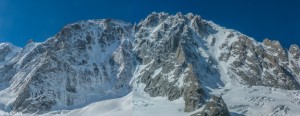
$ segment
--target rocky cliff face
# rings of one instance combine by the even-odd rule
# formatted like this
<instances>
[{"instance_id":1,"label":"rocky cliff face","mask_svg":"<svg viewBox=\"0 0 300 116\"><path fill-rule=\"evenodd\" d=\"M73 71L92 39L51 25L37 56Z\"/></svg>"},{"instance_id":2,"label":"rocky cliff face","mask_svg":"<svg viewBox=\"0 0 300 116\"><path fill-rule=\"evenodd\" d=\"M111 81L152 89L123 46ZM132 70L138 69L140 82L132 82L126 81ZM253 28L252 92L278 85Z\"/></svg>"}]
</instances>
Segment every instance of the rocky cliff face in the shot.
<instances>
[{"instance_id":1,"label":"rocky cliff face","mask_svg":"<svg viewBox=\"0 0 300 116\"><path fill-rule=\"evenodd\" d=\"M132 90L129 84L131 78L134 70L130 41L131 37L131 28L130 24L119 21L113 21L108 19L106 20L85 21L65 26L56 36L55 36L42 43L29 43L19 55L11 62L1 69L1 74L5 74L4 78L10 79L9 94L16 94L15 100L11 105L13 111L18 112L39 112L48 111L52 109L64 109L80 107L95 101L114 98L126 95Z\"/></svg>"},{"instance_id":2,"label":"rocky cliff face","mask_svg":"<svg viewBox=\"0 0 300 116\"><path fill-rule=\"evenodd\" d=\"M9 43L0 43L0 69L4 67L8 67L6 66L11 60L11 59L15 57L15 55L17 55L22 49L13 45ZM9 80L11 80L7 78L3 75L7 75L7 72L9 71L2 71L0 74L0 90L2 90L2 89L7 87L8 85L9 87Z\"/></svg>"},{"instance_id":3,"label":"rocky cliff face","mask_svg":"<svg viewBox=\"0 0 300 116\"><path fill-rule=\"evenodd\" d=\"M10 43L0 43L0 67L1 67L6 64L9 63L7 62L11 60L10 59L14 57L17 53L21 51L21 48L19 48L15 46Z\"/></svg>"},{"instance_id":4,"label":"rocky cliff face","mask_svg":"<svg viewBox=\"0 0 300 116\"><path fill-rule=\"evenodd\" d=\"M173 15L165 13L153 13L133 27L130 23L109 19L83 21L65 26L58 34L41 43L29 43L23 50L12 57L0 68L0 85L8 85L2 87L0 95L7 98L12 97L10 101L1 101L0 106L6 106L2 109L7 111L31 113L41 113L47 111L59 109L72 109L83 106L96 101L121 97L132 91L137 93L144 92L153 97L166 97L171 101L183 98L185 103L184 108L185 112L195 111L201 107L205 107L203 111L195 115L207 115L220 114L229 115L227 107L221 97L213 97L209 89L220 88L227 84L239 84L253 86L265 86L293 90L299 89L299 80L300 74L299 61L300 51L298 45L292 45L289 50L285 50L278 42L267 39L260 43L251 38L236 31L224 28L209 21L204 20L199 16L191 14L184 15L180 13ZM0 46L0 63L8 55L11 50Z\"/></svg>"},{"instance_id":5,"label":"rocky cliff face","mask_svg":"<svg viewBox=\"0 0 300 116\"><path fill-rule=\"evenodd\" d=\"M220 54L223 55L219 59L228 63L229 59L234 59L229 66L229 70L233 72L232 76L236 78L242 78L244 83L250 85L257 85L268 86L285 89L299 89L299 84L297 81L298 74L291 71L289 65L292 61L290 63L289 53L281 47L280 43L276 41L272 41L268 39L264 39L263 43L258 43L253 40L248 38L249 37L241 36L237 40L230 45L223 44L226 46L221 48L229 51Z\"/></svg>"},{"instance_id":6,"label":"rocky cliff face","mask_svg":"<svg viewBox=\"0 0 300 116\"><path fill-rule=\"evenodd\" d=\"M198 112L190 116L230 116L230 114L225 103L221 97L217 96L212 96L211 100L207 102L207 103L204 108L201 112Z\"/></svg>"},{"instance_id":7,"label":"rocky cliff face","mask_svg":"<svg viewBox=\"0 0 300 116\"><path fill-rule=\"evenodd\" d=\"M181 16L173 16L171 17L166 14L153 14L149 16L143 21L137 25L136 29L138 30L135 35L137 39L135 40L134 45L134 50L141 64L147 66L141 70L137 77L142 83L146 84L145 91L154 97L159 96L167 96L169 100L174 100L180 97L184 97L185 101L187 101L185 111L192 111L198 107L197 105L204 102L204 96L205 94L200 84L198 76L196 72L197 65L191 65L197 60L203 58L195 53L195 49L198 48L192 45L193 40L191 40L193 32L185 24L185 17Z\"/></svg>"}]
</instances>

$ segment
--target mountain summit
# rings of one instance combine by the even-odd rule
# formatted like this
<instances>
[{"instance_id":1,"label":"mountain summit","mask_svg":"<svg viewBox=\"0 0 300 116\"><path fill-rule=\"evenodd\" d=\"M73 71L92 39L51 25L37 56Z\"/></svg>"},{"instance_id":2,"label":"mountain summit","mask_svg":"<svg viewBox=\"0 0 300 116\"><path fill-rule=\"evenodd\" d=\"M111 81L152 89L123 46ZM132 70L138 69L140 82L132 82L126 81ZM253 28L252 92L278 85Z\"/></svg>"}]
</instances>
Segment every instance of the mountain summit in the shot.
<instances>
[{"instance_id":1,"label":"mountain summit","mask_svg":"<svg viewBox=\"0 0 300 116\"><path fill-rule=\"evenodd\" d=\"M56 35L41 43L30 42L23 49L5 44L0 44L0 109L5 114L42 114L46 113L52 115L56 114L71 115L85 111L89 108L100 108L96 115L103 115L102 109L113 109L104 115L118 115L114 109L126 109L126 115L182 115L205 116L252 115L293 115L299 113L300 93L300 64L299 60L300 52L298 45L292 45L289 50L284 49L279 42L266 39L262 42L258 42L254 39L234 30L224 28L210 21L206 21L199 16L190 13L185 15L179 13L172 15L165 13L152 13L136 25L113 19L93 20L83 21L67 25ZM100 104L107 104L106 108Z\"/></svg>"}]
</instances>

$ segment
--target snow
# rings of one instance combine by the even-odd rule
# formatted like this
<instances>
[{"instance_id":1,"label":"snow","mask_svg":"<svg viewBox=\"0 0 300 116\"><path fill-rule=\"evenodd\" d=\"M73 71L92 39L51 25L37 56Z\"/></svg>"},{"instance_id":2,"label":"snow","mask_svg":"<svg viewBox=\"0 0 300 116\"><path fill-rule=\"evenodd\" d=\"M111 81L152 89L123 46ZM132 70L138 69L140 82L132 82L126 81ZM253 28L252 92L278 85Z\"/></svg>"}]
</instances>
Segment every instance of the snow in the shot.
<instances>
[{"instance_id":1,"label":"snow","mask_svg":"<svg viewBox=\"0 0 300 116\"><path fill-rule=\"evenodd\" d=\"M121 72L123 67L114 67L107 65L109 60L118 48L122 49L121 40L127 39L126 33L119 37L115 37L115 41L112 42L103 47L98 44L100 42L95 42L92 47L81 54L73 48L75 41L84 37L79 38L76 34L67 38L63 38L65 41L61 41L62 38L53 37L42 43L28 43L24 49L15 57L10 60L13 64L15 70L16 68L16 73L12 73L7 82L3 82L0 77L0 107L2 114L10 114L12 106L16 99L25 87L30 89L30 96L33 97L40 95L40 92L51 99L55 99L56 103L51 110L55 111L60 110L68 110L85 107L82 111L84 114L83 110L90 109L91 107L95 107L94 111L88 111L93 112L100 108L105 108L96 104L86 108L86 105L103 100L107 100L121 97L128 94L132 89L127 85L129 87L117 88L118 86L125 83L129 83L130 78L114 79L110 74L110 72L117 71ZM62 68L62 66L51 58L48 58L49 52L40 51L44 48L51 49L49 45L56 45L52 42L62 42L61 44L67 45L71 48L62 47L56 51L52 51L50 54L62 61L70 67L76 71L76 75L82 75L90 70L93 70L92 64L96 64L100 67L99 75L103 74L100 66L104 65L107 71L108 75L112 77L104 80L104 76L97 76L103 78L92 78L93 74L86 74L85 78L81 80L80 76L76 76L79 81L72 81L77 84L76 88L76 94L66 92L67 78L71 77L69 72L63 71L49 71L42 72L45 76L41 77L41 80L46 83L40 86L37 84L29 84L32 80L33 75L43 66L48 62L47 68L53 68L57 67ZM92 25L91 28L84 26L83 27L85 31L77 32L82 36L86 36L86 32L94 36L98 39L98 37L102 32L102 25ZM73 62L79 61L86 60L87 64L83 66L75 63L72 65L68 61L70 57L75 57L77 59ZM87 23L100 23L104 21L90 21ZM117 60L116 63L121 63L122 58ZM72 103L71 105L67 105L69 102L69 98ZM73 53L67 52L66 54L66 49L71 51ZM80 25L88 22L79 22ZM115 21L122 26L120 21ZM117 104L118 101L114 101L113 103ZM126 108L122 106L117 106L121 108ZM105 49L105 51L100 51L101 49ZM125 27L130 25L124 24ZM52 77L50 78L42 78L44 77ZM0 45L6 45L5 43ZM113 106L109 107L113 109Z\"/></svg>"},{"instance_id":2,"label":"snow","mask_svg":"<svg viewBox=\"0 0 300 116\"><path fill-rule=\"evenodd\" d=\"M57 112L57 111L52 112L42 115L43 116L81 116L85 115L90 116L122 116L120 115L127 116L131 116L133 112L132 112L133 107L132 100L132 93L129 93L129 94L123 97L115 99L105 100L93 103L86 106L82 108L77 109L68 111L66 110Z\"/></svg>"},{"instance_id":3,"label":"snow","mask_svg":"<svg viewBox=\"0 0 300 116\"><path fill-rule=\"evenodd\" d=\"M5 60L2 62L0 62L0 68L4 65L8 63L12 58L22 50L23 49L16 46L15 46L12 44L7 42L5 43L0 43L0 50L3 49L3 48L8 46L11 50L11 52L7 55L5 56Z\"/></svg>"},{"instance_id":4,"label":"snow","mask_svg":"<svg viewBox=\"0 0 300 116\"><path fill-rule=\"evenodd\" d=\"M234 115L240 114L252 116L269 116L273 115L278 116L295 116L299 114L300 114L299 108L300 102L300 91L296 90L285 90L268 87L260 86L255 86L251 87L247 86L236 86L228 85L224 87L225 88L212 90L212 94L222 95L223 98L230 112Z\"/></svg>"},{"instance_id":5,"label":"snow","mask_svg":"<svg viewBox=\"0 0 300 116\"><path fill-rule=\"evenodd\" d=\"M222 96L232 115L255 115L260 116L279 115L290 115L292 116L300 114L299 108L300 102L300 90L286 90L270 88L270 87L257 86L249 87L240 83L244 80L232 77L239 77L232 72L228 68L232 62L237 60L238 56L232 56L226 61L219 61L220 54L230 52L228 49L219 49L223 44L228 47L238 40L240 36L245 36L252 40L254 45L261 45L261 43L257 42L252 38L242 34L234 30L224 28L210 21L204 21L214 28L216 32L204 37L195 34L193 39L198 48L195 48L201 57L199 61L204 66L208 65L217 70L219 74L214 74L210 75L200 69L199 70L202 76L200 80L205 89L209 90L210 94L217 94ZM82 87L78 93L80 93L77 97L75 103L83 102L70 108L71 110L65 110L59 109L65 107L62 101L58 100L57 105L48 113L42 115L47 116L53 115L60 116L79 116L83 115L102 116L118 116L122 115L127 116L131 115L142 116L188 116L200 110L188 113L184 112L184 101L182 97L173 101L169 101L167 97L150 97L144 90L146 85L138 80L139 75L141 75L153 61L145 65L138 64L130 81L130 85L133 85L133 90L127 95L125 90L114 93L122 95L111 97L110 93L114 95L111 89L110 83L99 83L93 80L90 85L95 88L90 89ZM129 37L123 36L120 41L113 42L104 49L97 43L85 52L89 59L87 64L90 66L94 63L99 64L105 64L112 55L117 63L122 63L125 57L121 54L122 46L119 44L127 41ZM11 81L11 87L5 89L6 85L0 85L0 115L11 115L9 106L15 99L17 95L11 92L11 88L20 88L18 83L25 83L29 80L20 79L16 77L25 77L25 72L19 71ZM21 65L27 56L31 52L43 43L30 43L18 57L11 59L17 61L17 65ZM159 24L157 27L146 29L151 31L150 36L155 36L154 34L161 29L162 24ZM175 84L179 87L183 87L185 83L183 73ZM172 72L162 75L166 76L169 82L174 82L173 70ZM152 78L162 73L162 66L154 71ZM129 26L130 24L115 20L116 26ZM105 27L104 21L97 21L89 20L88 22L96 23ZM73 68L77 70L85 70L86 65L82 66L74 66ZM90 29L92 33L96 33L98 28L95 26ZM16 48L15 52L6 57L9 59L21 48ZM127 68L124 64L120 64L119 71ZM90 92L95 89L101 88L103 90L92 93ZM34 64L35 67L29 70L35 71L39 64ZM252 52L248 52L247 56L253 56ZM230 38L226 38L230 34L235 34ZM216 39L214 44L210 45L214 38ZM0 43L0 50L2 45L8 45L5 43ZM60 77L53 73L52 77ZM84 59L81 57L75 57L79 60ZM57 83L51 83L54 88ZM137 50L137 46L134 46L133 50ZM65 58L65 54L58 54ZM290 56L290 60L297 61ZM246 66L241 70L248 70ZM102 53L97 51L105 49ZM169 28L173 28L177 25L173 25ZM263 72L272 70L267 70L263 69ZM166 23L168 24L171 22L167 20ZM66 96L61 100L66 100ZM59 41L55 38L54 42ZM123 93L127 96L122 97ZM25 115L23 114L13 114L16 115ZM108 96L102 96L103 93ZM219 85L216 87L211 85ZM89 95L88 99L85 95ZM193 14L187 14L190 16ZM247 61L245 63L251 63ZM292 67L290 63L289 67ZM34 88L32 91L36 91ZM40 60L43 61L42 57ZM60 76L63 77L62 73ZM190 23L190 28L192 28ZM218 82L223 82L223 84Z\"/></svg>"},{"instance_id":6,"label":"snow","mask_svg":"<svg viewBox=\"0 0 300 116\"><path fill-rule=\"evenodd\" d=\"M0 113L1 116L1 112L3 112L5 111L1 111L1 110L10 111L11 110L9 106L9 104L12 104L16 98L17 96L16 94L9 92L10 90L10 88L6 88L6 89L0 91Z\"/></svg>"},{"instance_id":7,"label":"snow","mask_svg":"<svg viewBox=\"0 0 300 116\"><path fill-rule=\"evenodd\" d=\"M183 98L178 99L173 101L169 101L166 97L151 97L147 94L142 94L137 92L133 92L134 100L133 99L134 106L134 110L133 115L136 116L189 116L192 114L184 112L184 102Z\"/></svg>"},{"instance_id":8,"label":"snow","mask_svg":"<svg viewBox=\"0 0 300 116\"><path fill-rule=\"evenodd\" d=\"M129 94L123 97L115 99L106 100L95 102L86 106L82 108L71 110L65 110L51 111L51 112L40 115L41 116L81 116L85 115L90 116L119 116L123 115L124 116L131 116L133 113L132 93L129 93ZM23 115L34 116L38 114L24 114L18 113L16 114L10 113L0 110L0 115Z\"/></svg>"},{"instance_id":9,"label":"snow","mask_svg":"<svg viewBox=\"0 0 300 116\"><path fill-rule=\"evenodd\" d=\"M162 70L162 67L159 68L155 70L153 75L151 77L153 78L157 76Z\"/></svg>"},{"instance_id":10,"label":"snow","mask_svg":"<svg viewBox=\"0 0 300 116\"><path fill-rule=\"evenodd\" d=\"M300 92L296 90L286 90L270 88L271 87L255 86L251 87L247 86L236 86L227 84L224 88L212 90L211 94L221 95L227 105L229 110L233 116L244 115L255 116L295 116L300 114L299 108L300 102ZM188 116L198 111L187 113L183 111L184 107L184 102L183 98L178 99L173 101L169 101L166 97L150 97L149 95L137 92L132 92L127 95L123 97L114 99L106 100L95 102L86 106L82 108L71 110L64 110L52 111L41 116L80 116L84 115L93 116L159 116ZM0 115L12 115L12 114L0 110ZM23 114L13 114L16 115L25 115ZM31 114L25 114L28 115L33 115Z\"/></svg>"},{"instance_id":11,"label":"snow","mask_svg":"<svg viewBox=\"0 0 300 116\"><path fill-rule=\"evenodd\" d=\"M143 72L142 70L146 68L150 63L149 64L143 65L139 65L136 70L132 82L133 90L132 94L134 99L133 100L133 116L188 116L192 113L188 113L184 112L184 102L183 98L179 98L179 99L173 101L169 101L167 97L150 97L149 94L144 91L144 89L146 85L145 84L140 82L137 77L140 73L144 73ZM160 68L155 71L161 71L161 69Z\"/></svg>"}]
</instances>

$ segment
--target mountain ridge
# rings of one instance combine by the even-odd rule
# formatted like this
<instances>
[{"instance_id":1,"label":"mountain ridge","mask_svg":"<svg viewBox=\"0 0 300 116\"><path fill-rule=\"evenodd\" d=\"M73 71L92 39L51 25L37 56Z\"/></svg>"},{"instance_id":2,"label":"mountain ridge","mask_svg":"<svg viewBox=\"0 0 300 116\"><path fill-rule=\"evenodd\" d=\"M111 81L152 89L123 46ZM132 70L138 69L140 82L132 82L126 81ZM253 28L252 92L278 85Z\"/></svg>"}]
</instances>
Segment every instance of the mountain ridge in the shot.
<instances>
[{"instance_id":1,"label":"mountain ridge","mask_svg":"<svg viewBox=\"0 0 300 116\"><path fill-rule=\"evenodd\" d=\"M170 102L183 98L184 112L193 112L205 107L203 111L200 111L194 115L230 115L228 109L221 96L216 96L212 93L213 89L223 88L228 85L243 86L263 86L288 90L299 90L300 77L299 56L300 52L298 45L291 45L289 50L283 48L278 41L266 39L262 42L258 42L254 39L234 30L225 28L190 13L185 15L179 13L172 15L165 13L152 13L136 25L113 19L93 20L82 21L65 26L58 34L41 43L30 43L0 68L1 83L6 85L0 94L5 100L14 95L13 99L0 101L0 106L5 106L3 110L10 112L41 113L57 110L78 108L97 101L122 97L132 92L138 96L148 95L152 97L166 97Z\"/></svg>"}]
</instances>

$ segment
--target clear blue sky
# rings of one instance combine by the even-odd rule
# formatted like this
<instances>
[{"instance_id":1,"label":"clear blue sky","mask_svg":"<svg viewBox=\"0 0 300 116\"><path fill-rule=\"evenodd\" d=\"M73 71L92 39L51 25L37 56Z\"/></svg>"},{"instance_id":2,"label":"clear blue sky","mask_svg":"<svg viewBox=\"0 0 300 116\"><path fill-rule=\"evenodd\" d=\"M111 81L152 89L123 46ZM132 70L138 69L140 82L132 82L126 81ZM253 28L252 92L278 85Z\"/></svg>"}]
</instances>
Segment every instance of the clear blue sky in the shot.
<instances>
[{"instance_id":1,"label":"clear blue sky","mask_svg":"<svg viewBox=\"0 0 300 116\"><path fill-rule=\"evenodd\" d=\"M261 42L265 38L269 38L274 40L278 40L286 47L293 43L300 45L300 11L300 0L0 0L0 42L10 42L18 46L24 46L30 38L34 39L36 41L43 41L57 33L64 25L81 20L109 18L121 19L132 23L137 22L144 18L150 13L154 11L159 12L163 11L172 14L179 12L186 13L190 12L201 15L204 19L211 20L220 25L237 30L254 38Z\"/></svg>"}]
</instances>

